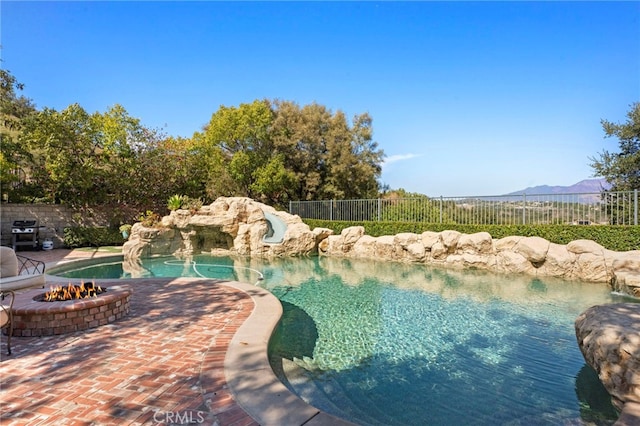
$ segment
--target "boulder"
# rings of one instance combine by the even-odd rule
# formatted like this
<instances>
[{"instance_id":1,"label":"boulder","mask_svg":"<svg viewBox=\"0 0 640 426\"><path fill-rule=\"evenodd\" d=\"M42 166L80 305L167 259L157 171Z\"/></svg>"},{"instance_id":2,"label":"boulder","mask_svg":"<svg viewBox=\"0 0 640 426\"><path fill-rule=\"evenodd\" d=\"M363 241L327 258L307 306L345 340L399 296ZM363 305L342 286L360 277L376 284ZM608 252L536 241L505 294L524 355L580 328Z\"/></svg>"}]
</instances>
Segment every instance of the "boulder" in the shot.
<instances>
[{"instance_id":1,"label":"boulder","mask_svg":"<svg viewBox=\"0 0 640 426\"><path fill-rule=\"evenodd\" d=\"M613 279L611 283L613 290L629 294L640 299L640 251L630 251L632 252L620 253L614 252L615 256L612 262Z\"/></svg>"},{"instance_id":2,"label":"boulder","mask_svg":"<svg viewBox=\"0 0 640 426\"><path fill-rule=\"evenodd\" d=\"M381 236L374 239L376 240L374 245L375 249L374 255L376 259L398 260L395 249L395 240L394 236Z\"/></svg>"},{"instance_id":3,"label":"boulder","mask_svg":"<svg viewBox=\"0 0 640 426\"><path fill-rule=\"evenodd\" d=\"M524 257L536 267L542 265L546 258L550 243L546 239L539 237L525 237L518 241L513 248L513 252L520 254Z\"/></svg>"},{"instance_id":4,"label":"boulder","mask_svg":"<svg viewBox=\"0 0 640 426\"><path fill-rule=\"evenodd\" d=\"M507 250L511 251L516 246L519 241L526 237L516 236L510 236L494 240L494 249L498 252Z\"/></svg>"},{"instance_id":5,"label":"boulder","mask_svg":"<svg viewBox=\"0 0 640 426\"><path fill-rule=\"evenodd\" d=\"M615 304L593 306L585 311L576 319L575 324L576 337L581 351L586 361L597 373L601 381L611 396L613 405L622 412L617 424L625 425L640 424L640 365L640 304L634 303L619 303Z\"/></svg>"},{"instance_id":6,"label":"boulder","mask_svg":"<svg viewBox=\"0 0 640 426\"><path fill-rule=\"evenodd\" d=\"M573 253L578 254L588 253L603 254L604 248L596 242L589 240L575 240L567 244L567 250Z\"/></svg>"},{"instance_id":7,"label":"boulder","mask_svg":"<svg viewBox=\"0 0 640 426\"><path fill-rule=\"evenodd\" d=\"M550 276L568 278L572 278L574 275L574 268L577 255L568 251L565 245L550 243L549 246L544 263L539 267L539 274L545 276Z\"/></svg>"},{"instance_id":8,"label":"boulder","mask_svg":"<svg viewBox=\"0 0 640 426\"><path fill-rule=\"evenodd\" d=\"M343 240L342 245L342 251L345 252L349 251L353 246L365 233L365 228L362 226L355 226L353 227L349 227L342 230L341 235Z\"/></svg>"},{"instance_id":9,"label":"boulder","mask_svg":"<svg viewBox=\"0 0 640 426\"><path fill-rule=\"evenodd\" d=\"M510 251L502 251L497 253L495 259L495 267L496 271L506 273L518 273L535 274L535 268L524 256L518 253Z\"/></svg>"},{"instance_id":10,"label":"boulder","mask_svg":"<svg viewBox=\"0 0 640 426\"><path fill-rule=\"evenodd\" d=\"M436 232L430 231L426 231L421 234L422 243L425 248L425 250L430 251L431 251L432 246L437 243L440 242L440 234Z\"/></svg>"},{"instance_id":11,"label":"boulder","mask_svg":"<svg viewBox=\"0 0 640 426\"><path fill-rule=\"evenodd\" d=\"M395 258L402 261L415 262L420 262L424 259L426 251L422 241L422 237L420 235L412 233L400 233L395 236L393 243L395 247Z\"/></svg>"},{"instance_id":12,"label":"boulder","mask_svg":"<svg viewBox=\"0 0 640 426\"><path fill-rule=\"evenodd\" d=\"M457 250L459 253L478 254L487 254L492 253L493 247L493 241L491 235L487 232L478 232L480 233L468 234L462 234L457 241Z\"/></svg>"},{"instance_id":13,"label":"boulder","mask_svg":"<svg viewBox=\"0 0 640 426\"><path fill-rule=\"evenodd\" d=\"M453 253L455 250L459 239L462 234L457 231L448 230L440 232L440 240L446 249L448 253Z\"/></svg>"},{"instance_id":14,"label":"boulder","mask_svg":"<svg viewBox=\"0 0 640 426\"><path fill-rule=\"evenodd\" d=\"M352 251L352 256L360 258L368 258L370 259L375 258L376 248L376 238L368 235L363 235L354 245Z\"/></svg>"},{"instance_id":15,"label":"boulder","mask_svg":"<svg viewBox=\"0 0 640 426\"><path fill-rule=\"evenodd\" d=\"M613 278L613 271L609 271L606 265L604 256L602 252L600 254L587 252L578 255L575 262L574 277L581 280L593 282L611 282Z\"/></svg>"}]
</instances>

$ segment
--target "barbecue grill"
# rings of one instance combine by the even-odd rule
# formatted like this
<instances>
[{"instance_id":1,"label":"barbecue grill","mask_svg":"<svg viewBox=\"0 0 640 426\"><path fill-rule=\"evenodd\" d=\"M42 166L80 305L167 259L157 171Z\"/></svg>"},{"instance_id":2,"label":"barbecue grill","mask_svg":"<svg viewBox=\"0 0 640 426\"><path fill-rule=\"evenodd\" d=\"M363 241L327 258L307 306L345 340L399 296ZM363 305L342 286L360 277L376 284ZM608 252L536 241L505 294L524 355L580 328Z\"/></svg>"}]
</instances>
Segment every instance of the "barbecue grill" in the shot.
<instances>
[{"instance_id":1,"label":"barbecue grill","mask_svg":"<svg viewBox=\"0 0 640 426\"><path fill-rule=\"evenodd\" d=\"M29 219L31 220L17 220L13 222L11 231L12 233L12 242L13 250L15 251L17 246L30 246L35 249L38 245L38 240L39 228L37 220Z\"/></svg>"}]
</instances>

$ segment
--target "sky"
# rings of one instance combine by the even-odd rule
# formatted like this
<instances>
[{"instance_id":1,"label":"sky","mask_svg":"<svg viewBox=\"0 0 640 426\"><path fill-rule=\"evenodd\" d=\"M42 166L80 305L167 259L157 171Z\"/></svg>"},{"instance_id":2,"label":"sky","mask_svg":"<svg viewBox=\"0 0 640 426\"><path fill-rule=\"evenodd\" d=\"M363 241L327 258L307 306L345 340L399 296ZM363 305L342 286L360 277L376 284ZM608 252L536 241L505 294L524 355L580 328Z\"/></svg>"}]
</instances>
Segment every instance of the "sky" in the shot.
<instances>
[{"instance_id":1,"label":"sky","mask_svg":"<svg viewBox=\"0 0 640 426\"><path fill-rule=\"evenodd\" d=\"M593 176L590 159L603 151L619 151L618 139L605 137L600 120L625 123L632 104L640 101L640 2L416 2L268 2L79 2L1 1L0 6L1 67L10 71L25 87L22 93L41 108L63 109L76 102L89 112L104 111L118 103L147 127L157 128L169 135L188 137L201 130L220 106L236 106L259 99L283 99L304 105L316 102L350 117L367 112L373 117L373 137L386 156L380 181L389 187L434 196L499 195L538 185L570 185Z\"/></svg>"}]
</instances>

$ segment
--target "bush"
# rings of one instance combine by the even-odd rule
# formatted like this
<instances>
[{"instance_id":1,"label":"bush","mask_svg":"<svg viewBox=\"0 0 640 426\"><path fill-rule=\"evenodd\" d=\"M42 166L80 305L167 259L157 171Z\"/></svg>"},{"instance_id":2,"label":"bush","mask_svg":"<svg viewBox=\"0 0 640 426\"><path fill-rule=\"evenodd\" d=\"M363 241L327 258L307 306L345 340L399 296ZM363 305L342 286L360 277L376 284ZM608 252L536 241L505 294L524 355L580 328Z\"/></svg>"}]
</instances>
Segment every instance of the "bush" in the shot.
<instances>
[{"instance_id":1,"label":"bush","mask_svg":"<svg viewBox=\"0 0 640 426\"><path fill-rule=\"evenodd\" d=\"M119 230L105 227L66 227L64 231L63 241L65 246L69 248L90 247L94 247L118 245L122 245L125 241L122 236Z\"/></svg>"},{"instance_id":2,"label":"bush","mask_svg":"<svg viewBox=\"0 0 640 426\"><path fill-rule=\"evenodd\" d=\"M476 225L450 224L435 224L411 222L376 222L366 221L362 222L330 221L310 219L304 219L304 222L312 228L320 227L332 229L338 235L343 229L353 226L364 226L366 234L376 237L384 235L393 235L404 232L419 234L426 231L440 232L446 230L454 230L462 233L469 234L480 232L488 232L492 237L497 239L509 236L536 236L541 237L551 242L565 245L574 240L586 239L594 241L610 250L619 251L640 250L640 226L600 225Z\"/></svg>"},{"instance_id":3,"label":"bush","mask_svg":"<svg viewBox=\"0 0 640 426\"><path fill-rule=\"evenodd\" d=\"M138 218L138 220L143 226L148 227L153 227L159 224L161 220L161 219L160 215L148 209L145 213L141 213Z\"/></svg>"}]
</instances>

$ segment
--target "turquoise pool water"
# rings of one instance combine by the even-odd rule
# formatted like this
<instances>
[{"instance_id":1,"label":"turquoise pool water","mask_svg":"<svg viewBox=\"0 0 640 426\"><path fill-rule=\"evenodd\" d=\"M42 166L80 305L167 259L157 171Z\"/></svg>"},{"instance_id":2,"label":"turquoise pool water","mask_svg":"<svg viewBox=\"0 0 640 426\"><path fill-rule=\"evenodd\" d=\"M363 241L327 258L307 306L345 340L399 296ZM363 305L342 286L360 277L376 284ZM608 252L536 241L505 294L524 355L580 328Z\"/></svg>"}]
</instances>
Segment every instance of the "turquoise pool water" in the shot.
<instances>
[{"instance_id":1,"label":"turquoise pool water","mask_svg":"<svg viewBox=\"0 0 640 426\"><path fill-rule=\"evenodd\" d=\"M613 294L603 285L519 276L496 275L477 271L459 271L396 263L324 258L264 259L241 259L195 256L193 262L166 258L148 259L134 269L115 262L68 271L63 275L79 278L105 278L203 276L256 283L269 290L283 302L283 318L270 343L270 358L274 371L291 390L316 407L359 424L382 425L509 425L612 424L617 417L595 373L585 364L576 342L573 324L580 312L592 305L621 301L622 297Z\"/></svg>"}]
</instances>

